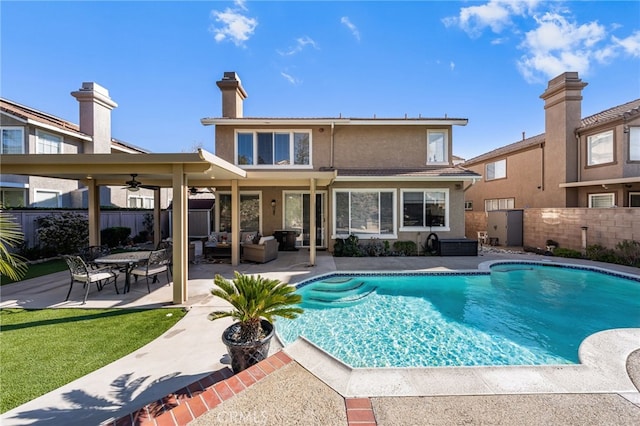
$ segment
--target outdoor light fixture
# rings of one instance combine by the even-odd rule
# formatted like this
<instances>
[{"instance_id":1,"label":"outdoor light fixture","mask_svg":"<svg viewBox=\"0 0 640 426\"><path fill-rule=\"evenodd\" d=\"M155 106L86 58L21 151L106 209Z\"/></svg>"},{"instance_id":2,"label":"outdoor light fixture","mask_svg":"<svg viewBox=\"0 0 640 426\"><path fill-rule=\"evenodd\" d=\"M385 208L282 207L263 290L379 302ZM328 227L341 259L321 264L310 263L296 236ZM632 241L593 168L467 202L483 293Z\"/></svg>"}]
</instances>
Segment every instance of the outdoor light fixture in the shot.
<instances>
[{"instance_id":1,"label":"outdoor light fixture","mask_svg":"<svg viewBox=\"0 0 640 426\"><path fill-rule=\"evenodd\" d=\"M275 215L276 209L276 200L274 199L271 200L272 214Z\"/></svg>"},{"instance_id":2,"label":"outdoor light fixture","mask_svg":"<svg viewBox=\"0 0 640 426\"><path fill-rule=\"evenodd\" d=\"M140 190L141 189L137 186L131 186L127 188L128 190L128 191L132 192L136 192Z\"/></svg>"}]
</instances>

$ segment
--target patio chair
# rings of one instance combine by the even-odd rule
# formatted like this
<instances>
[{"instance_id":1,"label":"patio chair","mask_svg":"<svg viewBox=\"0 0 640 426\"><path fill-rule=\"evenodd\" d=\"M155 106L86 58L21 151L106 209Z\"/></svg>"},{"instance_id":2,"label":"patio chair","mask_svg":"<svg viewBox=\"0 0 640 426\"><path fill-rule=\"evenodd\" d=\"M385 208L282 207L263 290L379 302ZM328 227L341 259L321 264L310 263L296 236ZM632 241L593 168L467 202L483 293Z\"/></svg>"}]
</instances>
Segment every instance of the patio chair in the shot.
<instances>
[{"instance_id":1,"label":"patio chair","mask_svg":"<svg viewBox=\"0 0 640 426\"><path fill-rule=\"evenodd\" d=\"M167 249L157 250L151 251L146 263L138 266L131 270L131 273L135 278L136 283L139 277L144 276L146 280L148 291L150 294L149 277L153 277L155 282L157 275L166 271L168 283L170 279L169 270L169 260L167 256Z\"/></svg>"},{"instance_id":2,"label":"patio chair","mask_svg":"<svg viewBox=\"0 0 640 426\"><path fill-rule=\"evenodd\" d=\"M169 269L169 273L172 274L173 258L173 251L172 241L164 240L165 241L160 241L157 246L156 249L157 250L165 249L166 251L167 265Z\"/></svg>"},{"instance_id":3,"label":"patio chair","mask_svg":"<svg viewBox=\"0 0 640 426\"><path fill-rule=\"evenodd\" d=\"M86 303L90 287L92 283L96 283L98 290L102 290L102 288L112 280L117 294L119 294L117 286L117 279L119 271L110 267L104 267L93 269L87 265L81 256L73 255L64 255L63 257L69 268L71 278L70 285L65 301L68 301L73 287L74 282L81 282L86 289L82 305Z\"/></svg>"},{"instance_id":4,"label":"patio chair","mask_svg":"<svg viewBox=\"0 0 640 426\"><path fill-rule=\"evenodd\" d=\"M110 249L107 244L100 246L90 246L82 248L79 253L82 258L87 265L92 269L100 269L102 266L95 264L94 260L100 257L110 254Z\"/></svg>"}]
</instances>

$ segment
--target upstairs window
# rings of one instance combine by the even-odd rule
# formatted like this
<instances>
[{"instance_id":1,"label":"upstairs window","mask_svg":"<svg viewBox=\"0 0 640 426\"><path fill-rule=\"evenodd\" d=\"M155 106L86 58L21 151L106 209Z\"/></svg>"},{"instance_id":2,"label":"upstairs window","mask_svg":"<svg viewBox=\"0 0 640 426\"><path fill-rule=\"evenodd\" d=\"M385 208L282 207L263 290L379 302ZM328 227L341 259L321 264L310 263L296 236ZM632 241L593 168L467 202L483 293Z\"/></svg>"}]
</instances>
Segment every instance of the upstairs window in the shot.
<instances>
[{"instance_id":1,"label":"upstairs window","mask_svg":"<svg viewBox=\"0 0 640 426\"><path fill-rule=\"evenodd\" d=\"M60 154L62 151L62 137L53 134L47 133L37 130L36 133L36 154Z\"/></svg>"},{"instance_id":2,"label":"upstairs window","mask_svg":"<svg viewBox=\"0 0 640 426\"><path fill-rule=\"evenodd\" d=\"M1 135L0 154L24 154L24 129L21 127L1 127Z\"/></svg>"},{"instance_id":3,"label":"upstairs window","mask_svg":"<svg viewBox=\"0 0 640 426\"><path fill-rule=\"evenodd\" d=\"M236 133L236 164L240 165L259 166L307 166L311 165L311 131L280 131L268 132L260 131L250 132L240 131Z\"/></svg>"},{"instance_id":4,"label":"upstairs window","mask_svg":"<svg viewBox=\"0 0 640 426\"><path fill-rule=\"evenodd\" d=\"M629 127L629 161L640 161L640 127Z\"/></svg>"},{"instance_id":5,"label":"upstairs window","mask_svg":"<svg viewBox=\"0 0 640 426\"><path fill-rule=\"evenodd\" d=\"M487 181L492 180L506 178L506 159L501 160L490 163L487 163L485 169L485 178Z\"/></svg>"},{"instance_id":6,"label":"upstairs window","mask_svg":"<svg viewBox=\"0 0 640 426\"><path fill-rule=\"evenodd\" d=\"M433 164L436 165L449 164L448 151L448 142L447 131L443 130L429 130L427 133L427 164L429 165Z\"/></svg>"},{"instance_id":7,"label":"upstairs window","mask_svg":"<svg viewBox=\"0 0 640 426\"><path fill-rule=\"evenodd\" d=\"M614 160L614 151L613 130L608 131L593 135L587 137L587 165L590 166L612 163Z\"/></svg>"}]
</instances>

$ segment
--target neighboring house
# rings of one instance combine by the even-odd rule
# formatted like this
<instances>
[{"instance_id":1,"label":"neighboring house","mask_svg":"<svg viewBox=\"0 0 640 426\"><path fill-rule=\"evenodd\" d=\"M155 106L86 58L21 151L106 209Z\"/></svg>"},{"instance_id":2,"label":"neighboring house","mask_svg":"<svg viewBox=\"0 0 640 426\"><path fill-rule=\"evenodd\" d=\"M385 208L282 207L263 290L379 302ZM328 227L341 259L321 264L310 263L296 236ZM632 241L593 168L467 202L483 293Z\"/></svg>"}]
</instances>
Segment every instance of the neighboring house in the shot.
<instances>
[{"instance_id":1,"label":"neighboring house","mask_svg":"<svg viewBox=\"0 0 640 426\"><path fill-rule=\"evenodd\" d=\"M0 155L18 154L51 154L116 153L141 154L147 151L111 137L111 110L118 105L109 97L109 91L95 83L83 83L82 88L71 93L79 102L79 126L52 115L19 104L4 98L0 99L0 126L1 134ZM0 174L0 206L10 207L87 208L87 193L85 184L81 181L44 177ZM104 186L100 188L100 204L104 206L154 208L154 191L145 189L136 192L124 191L125 181L119 186ZM161 204L165 208L168 203L166 191L161 191Z\"/></svg>"},{"instance_id":2,"label":"neighboring house","mask_svg":"<svg viewBox=\"0 0 640 426\"><path fill-rule=\"evenodd\" d=\"M640 207L640 98L583 118L581 112L582 89L588 84L581 81L577 72L567 72L549 81L547 89L541 96L545 103L545 133L510 144L464 162L462 166L484 176L465 192L465 206L468 211L483 212L501 209L590 207Z\"/></svg>"},{"instance_id":3,"label":"neighboring house","mask_svg":"<svg viewBox=\"0 0 640 426\"><path fill-rule=\"evenodd\" d=\"M277 231L296 231L296 246L319 248L331 247L333 239L355 235L365 242L370 239L388 240L391 244L398 240L412 240L420 246L432 231L442 238L459 238L464 236L464 186L480 178L478 174L455 165L453 154L453 126L465 126L468 120L461 118L299 118L243 117L243 103L247 94L235 72L227 72L217 84L222 93L222 118L202 118L203 125L215 125L215 154L219 157L247 171L246 178L228 181L216 181L215 231L232 231L233 193L239 192L240 231L258 231L264 235L270 235Z\"/></svg>"}]
</instances>

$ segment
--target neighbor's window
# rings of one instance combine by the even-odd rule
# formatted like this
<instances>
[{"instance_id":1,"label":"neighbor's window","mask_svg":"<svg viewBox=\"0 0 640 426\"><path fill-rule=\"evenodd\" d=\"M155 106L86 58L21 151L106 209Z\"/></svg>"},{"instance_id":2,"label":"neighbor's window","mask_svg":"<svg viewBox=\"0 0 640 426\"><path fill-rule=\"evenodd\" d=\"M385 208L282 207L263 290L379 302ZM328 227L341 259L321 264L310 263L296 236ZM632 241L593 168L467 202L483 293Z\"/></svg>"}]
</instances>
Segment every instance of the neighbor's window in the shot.
<instances>
[{"instance_id":1,"label":"neighbor's window","mask_svg":"<svg viewBox=\"0 0 640 426\"><path fill-rule=\"evenodd\" d=\"M464 207L465 205L465 210L470 211L474 210L473 209L473 201L465 201Z\"/></svg>"},{"instance_id":2,"label":"neighbor's window","mask_svg":"<svg viewBox=\"0 0 640 426\"><path fill-rule=\"evenodd\" d=\"M607 208L615 206L615 193L602 193L600 194L589 194L588 201L589 199L589 208Z\"/></svg>"},{"instance_id":3,"label":"neighbor's window","mask_svg":"<svg viewBox=\"0 0 640 426\"><path fill-rule=\"evenodd\" d=\"M448 164L448 143L447 132L444 130L429 130L427 133L428 146L427 147L427 164Z\"/></svg>"},{"instance_id":4,"label":"neighbor's window","mask_svg":"<svg viewBox=\"0 0 640 426\"><path fill-rule=\"evenodd\" d=\"M24 129L21 127L2 127L1 131L1 135L0 154L24 154Z\"/></svg>"},{"instance_id":5,"label":"neighbor's window","mask_svg":"<svg viewBox=\"0 0 640 426\"><path fill-rule=\"evenodd\" d=\"M485 200L485 211L501 210L508 209L514 209L515 203L515 198L504 198L502 199L489 199Z\"/></svg>"},{"instance_id":6,"label":"neighbor's window","mask_svg":"<svg viewBox=\"0 0 640 426\"><path fill-rule=\"evenodd\" d=\"M587 137L587 163L589 166L610 163L614 161L614 153L613 130L608 131L593 135Z\"/></svg>"},{"instance_id":7,"label":"neighbor's window","mask_svg":"<svg viewBox=\"0 0 640 426\"><path fill-rule=\"evenodd\" d=\"M501 160L490 163L487 163L485 169L486 169L485 176L486 181L491 180L506 178L506 159Z\"/></svg>"},{"instance_id":8,"label":"neighbor's window","mask_svg":"<svg viewBox=\"0 0 640 426\"><path fill-rule=\"evenodd\" d=\"M56 208L61 207L60 193L56 191L40 190L34 190L34 196L33 207Z\"/></svg>"},{"instance_id":9,"label":"neighbor's window","mask_svg":"<svg viewBox=\"0 0 640 426\"><path fill-rule=\"evenodd\" d=\"M131 196L131 194L128 198L128 208L135 208L154 209L154 198L146 196Z\"/></svg>"},{"instance_id":10,"label":"neighbor's window","mask_svg":"<svg viewBox=\"0 0 640 426\"><path fill-rule=\"evenodd\" d=\"M260 231L261 199L261 194L257 192L251 193L240 193L240 232L251 231ZM216 206L218 218L218 223L217 230L221 232L232 232L232 220L231 197L231 193L217 193L217 197Z\"/></svg>"},{"instance_id":11,"label":"neighbor's window","mask_svg":"<svg viewBox=\"0 0 640 426\"><path fill-rule=\"evenodd\" d=\"M0 208L8 208L25 207L25 189L0 189Z\"/></svg>"},{"instance_id":12,"label":"neighbor's window","mask_svg":"<svg viewBox=\"0 0 640 426\"><path fill-rule=\"evenodd\" d=\"M401 227L405 228L412 227L425 228L437 227L446 228L448 225L448 189L426 189L421 191L411 190L402 190L402 203L403 213Z\"/></svg>"},{"instance_id":13,"label":"neighbor's window","mask_svg":"<svg viewBox=\"0 0 640 426\"><path fill-rule=\"evenodd\" d=\"M236 132L236 164L240 165L263 166L309 166L311 163L310 159L311 145L311 131L280 131L270 132L256 131L252 132L242 131Z\"/></svg>"},{"instance_id":14,"label":"neighbor's window","mask_svg":"<svg viewBox=\"0 0 640 426\"><path fill-rule=\"evenodd\" d=\"M629 161L640 161L640 127L629 127Z\"/></svg>"},{"instance_id":15,"label":"neighbor's window","mask_svg":"<svg viewBox=\"0 0 640 426\"><path fill-rule=\"evenodd\" d=\"M634 193L629 193L629 207L640 207L640 193L638 192L632 192Z\"/></svg>"},{"instance_id":16,"label":"neighbor's window","mask_svg":"<svg viewBox=\"0 0 640 426\"><path fill-rule=\"evenodd\" d=\"M61 153L62 137L53 134L47 133L37 130L36 133L36 154L57 154Z\"/></svg>"},{"instance_id":17,"label":"neighbor's window","mask_svg":"<svg viewBox=\"0 0 640 426\"><path fill-rule=\"evenodd\" d=\"M363 237L388 236L394 235L394 190L357 190L342 189L334 191L334 227L336 235L343 237L353 234Z\"/></svg>"}]
</instances>

